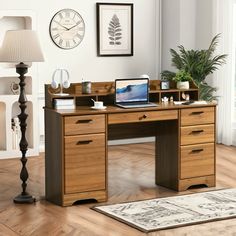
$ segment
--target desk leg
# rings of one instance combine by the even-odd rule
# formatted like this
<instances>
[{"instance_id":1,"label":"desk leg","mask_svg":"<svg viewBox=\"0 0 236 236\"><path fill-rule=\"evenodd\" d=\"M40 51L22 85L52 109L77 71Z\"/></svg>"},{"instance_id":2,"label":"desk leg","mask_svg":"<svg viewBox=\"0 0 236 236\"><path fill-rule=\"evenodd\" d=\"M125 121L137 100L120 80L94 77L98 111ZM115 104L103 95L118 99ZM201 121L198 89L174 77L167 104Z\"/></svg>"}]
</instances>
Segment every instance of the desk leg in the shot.
<instances>
[{"instance_id":1,"label":"desk leg","mask_svg":"<svg viewBox=\"0 0 236 236\"><path fill-rule=\"evenodd\" d=\"M178 122L179 121L175 120L168 121L158 122L157 126L156 143L156 147L155 176L156 184L159 185L176 190L178 189L178 162L179 156L178 143L178 139L179 135L178 132Z\"/></svg>"}]
</instances>

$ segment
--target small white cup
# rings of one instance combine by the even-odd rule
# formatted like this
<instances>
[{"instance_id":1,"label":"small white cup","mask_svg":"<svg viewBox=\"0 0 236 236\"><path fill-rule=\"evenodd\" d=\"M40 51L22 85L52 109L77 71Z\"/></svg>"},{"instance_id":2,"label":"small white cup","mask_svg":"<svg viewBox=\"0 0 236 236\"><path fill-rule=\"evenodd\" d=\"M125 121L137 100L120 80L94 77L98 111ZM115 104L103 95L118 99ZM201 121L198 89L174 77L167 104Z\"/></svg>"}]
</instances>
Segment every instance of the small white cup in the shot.
<instances>
[{"instance_id":1,"label":"small white cup","mask_svg":"<svg viewBox=\"0 0 236 236\"><path fill-rule=\"evenodd\" d=\"M98 109L104 108L103 107L103 101L95 101L94 103L94 107Z\"/></svg>"}]
</instances>

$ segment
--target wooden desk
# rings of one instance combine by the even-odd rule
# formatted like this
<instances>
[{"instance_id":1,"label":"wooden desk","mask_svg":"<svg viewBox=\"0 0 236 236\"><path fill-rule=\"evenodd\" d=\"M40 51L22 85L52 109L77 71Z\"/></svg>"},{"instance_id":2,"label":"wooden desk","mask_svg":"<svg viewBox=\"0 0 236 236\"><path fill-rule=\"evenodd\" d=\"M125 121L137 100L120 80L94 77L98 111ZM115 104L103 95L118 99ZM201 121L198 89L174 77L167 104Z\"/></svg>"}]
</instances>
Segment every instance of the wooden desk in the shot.
<instances>
[{"instance_id":1,"label":"wooden desk","mask_svg":"<svg viewBox=\"0 0 236 236\"><path fill-rule=\"evenodd\" d=\"M73 110L57 110L45 107L45 155L46 177L46 199L58 205L67 206L72 204L78 200L94 198L98 201L106 201L108 193L107 182L107 169L109 168L107 158L107 141L118 139L154 136L156 141L156 159L155 178L156 184L179 191L182 191L193 185L204 184L208 186L215 186L215 104L201 105L175 105L170 103L167 105L162 104L157 107L133 109L124 109L108 105L106 110L93 110L87 106L80 106Z\"/></svg>"}]
</instances>

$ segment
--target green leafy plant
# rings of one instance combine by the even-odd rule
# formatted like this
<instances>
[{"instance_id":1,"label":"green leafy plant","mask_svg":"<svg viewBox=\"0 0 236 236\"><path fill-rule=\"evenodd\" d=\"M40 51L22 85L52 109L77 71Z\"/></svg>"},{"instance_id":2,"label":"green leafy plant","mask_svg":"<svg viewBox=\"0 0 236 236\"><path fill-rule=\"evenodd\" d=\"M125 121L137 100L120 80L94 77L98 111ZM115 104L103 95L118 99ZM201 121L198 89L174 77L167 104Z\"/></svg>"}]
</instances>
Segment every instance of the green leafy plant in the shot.
<instances>
[{"instance_id":1,"label":"green leafy plant","mask_svg":"<svg viewBox=\"0 0 236 236\"><path fill-rule=\"evenodd\" d=\"M178 52L173 49L169 49L172 57L172 65L176 67L179 70L183 70L189 73L192 77L193 81L199 89L199 98L202 100L211 101L215 99L214 93L217 89L209 85L205 80L207 76L215 71L222 65L226 62L225 60L227 56L226 54L218 55L214 55L216 48L218 44L218 40L220 35L218 33L212 40L208 49L204 50L186 50L183 45L178 46L179 52ZM176 76L176 73L166 70L161 73L162 79L166 79L171 80Z\"/></svg>"},{"instance_id":2,"label":"green leafy plant","mask_svg":"<svg viewBox=\"0 0 236 236\"><path fill-rule=\"evenodd\" d=\"M192 77L190 73L184 70L179 70L172 79L173 80L176 82L180 82L191 81L192 79Z\"/></svg>"}]
</instances>

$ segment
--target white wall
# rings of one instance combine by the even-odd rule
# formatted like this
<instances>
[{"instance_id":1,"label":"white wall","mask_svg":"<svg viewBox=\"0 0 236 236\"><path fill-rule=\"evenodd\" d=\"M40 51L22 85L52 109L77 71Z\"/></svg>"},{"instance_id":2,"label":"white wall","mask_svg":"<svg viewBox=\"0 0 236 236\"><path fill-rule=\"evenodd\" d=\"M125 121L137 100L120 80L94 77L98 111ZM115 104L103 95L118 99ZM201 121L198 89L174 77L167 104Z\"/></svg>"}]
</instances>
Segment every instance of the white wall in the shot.
<instances>
[{"instance_id":1,"label":"white wall","mask_svg":"<svg viewBox=\"0 0 236 236\"><path fill-rule=\"evenodd\" d=\"M142 74L149 74L151 78L156 78L155 65L155 0L134 0L134 56L130 57L97 57L96 52L96 0L83 1L73 0L69 1L59 0L41 1L33 0L17 1L19 0L7 1L0 0L1 8L10 9L27 9L32 10L36 13L37 21L37 28L46 61L38 64L39 84L39 92L43 92L43 84L50 82L52 73L56 68L61 67L67 68L71 75L72 81L77 82L82 78L93 81L102 81L113 80L119 77L136 76ZM70 8L74 9L80 13L84 19L86 27L85 37L80 45L74 49L70 50L64 50L55 46L51 40L49 34L49 24L52 17L57 11L64 8ZM112 0L111 2L133 2L131 1L117 1ZM108 1L99 1L103 3Z\"/></svg>"},{"instance_id":2,"label":"white wall","mask_svg":"<svg viewBox=\"0 0 236 236\"><path fill-rule=\"evenodd\" d=\"M196 45L195 45L197 49L208 48L209 45L214 35L213 30L213 1L215 0L197 0L196 9L196 40L195 38Z\"/></svg>"},{"instance_id":3,"label":"white wall","mask_svg":"<svg viewBox=\"0 0 236 236\"><path fill-rule=\"evenodd\" d=\"M204 48L208 46L211 40L212 36L212 0L163 0L162 3L162 57L162 70L174 70L171 64L170 48L177 49L177 45L182 45L187 49L195 49Z\"/></svg>"},{"instance_id":4,"label":"white wall","mask_svg":"<svg viewBox=\"0 0 236 236\"><path fill-rule=\"evenodd\" d=\"M17 0L7 1L0 0L1 10L29 10L34 11L37 19L36 27L46 61L38 64L38 89L34 92L38 93L39 103L40 134L44 134L43 121L43 112L42 107L44 102L43 97L45 83L50 83L52 74L55 69L59 67L65 68L69 71L71 78L71 82L80 82L82 78L93 81L109 81L117 78L138 76L142 74L148 74L151 79L156 79L158 73L156 63L156 54L157 50L156 45L156 35L159 36L156 32L156 8L157 0L137 0L133 1L121 0L113 0L107 1L101 0L98 2L134 3L134 56L130 57L97 57L96 42L96 1L94 0L84 1L72 0L68 1L62 0L52 0L48 1L28 0L21 1ZM81 44L73 50L64 50L59 48L51 41L49 33L49 27L50 21L54 14L64 8L70 8L74 9L80 13L84 20L86 29L85 36Z\"/></svg>"},{"instance_id":5,"label":"white wall","mask_svg":"<svg viewBox=\"0 0 236 236\"><path fill-rule=\"evenodd\" d=\"M161 34L162 40L161 39L162 44L161 59L162 57L161 66L161 70L172 70L171 63L171 58L169 50L172 48L176 49L176 46L179 45L180 39L180 19L179 21L180 15L180 0L163 0L162 3L162 30Z\"/></svg>"}]
</instances>

